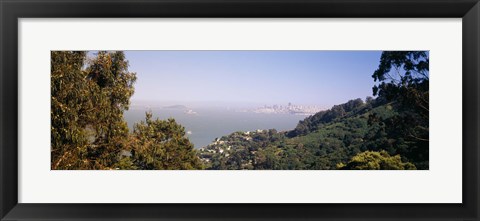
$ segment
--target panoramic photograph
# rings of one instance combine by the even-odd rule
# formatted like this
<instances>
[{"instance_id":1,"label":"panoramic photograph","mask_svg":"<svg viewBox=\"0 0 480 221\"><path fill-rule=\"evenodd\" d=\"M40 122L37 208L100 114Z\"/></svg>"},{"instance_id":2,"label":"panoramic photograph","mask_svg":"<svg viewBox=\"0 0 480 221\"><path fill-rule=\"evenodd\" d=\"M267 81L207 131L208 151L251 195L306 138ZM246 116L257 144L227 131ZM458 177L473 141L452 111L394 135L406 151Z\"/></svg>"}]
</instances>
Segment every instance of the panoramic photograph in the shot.
<instances>
[{"instance_id":1,"label":"panoramic photograph","mask_svg":"<svg viewBox=\"0 0 480 221\"><path fill-rule=\"evenodd\" d=\"M240 50L202 51L126 50L122 51L51 51L51 170L429 170L429 51L392 51Z\"/></svg>"}]
</instances>

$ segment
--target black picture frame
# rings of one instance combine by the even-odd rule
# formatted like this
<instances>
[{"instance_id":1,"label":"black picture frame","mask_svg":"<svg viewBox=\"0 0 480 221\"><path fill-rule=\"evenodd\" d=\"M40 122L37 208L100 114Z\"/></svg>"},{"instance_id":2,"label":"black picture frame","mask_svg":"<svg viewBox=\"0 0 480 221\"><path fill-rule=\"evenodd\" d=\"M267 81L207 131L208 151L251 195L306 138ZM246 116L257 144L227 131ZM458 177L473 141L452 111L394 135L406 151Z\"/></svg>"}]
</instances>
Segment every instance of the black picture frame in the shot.
<instances>
[{"instance_id":1,"label":"black picture frame","mask_svg":"<svg viewBox=\"0 0 480 221\"><path fill-rule=\"evenodd\" d=\"M102 0L0 0L1 29L0 92L0 146L0 214L1 220L201 220L439 220L479 220L479 153L478 149L479 101L480 5L477 0L289 0L120 0L116 1ZM99 18L172 17L211 17L215 18L238 17L293 17L404 18L438 18L451 17L462 18L463 70L462 88L463 106L463 203L459 204L22 204L18 203L18 71L18 18L75 18L77 17Z\"/></svg>"}]
</instances>

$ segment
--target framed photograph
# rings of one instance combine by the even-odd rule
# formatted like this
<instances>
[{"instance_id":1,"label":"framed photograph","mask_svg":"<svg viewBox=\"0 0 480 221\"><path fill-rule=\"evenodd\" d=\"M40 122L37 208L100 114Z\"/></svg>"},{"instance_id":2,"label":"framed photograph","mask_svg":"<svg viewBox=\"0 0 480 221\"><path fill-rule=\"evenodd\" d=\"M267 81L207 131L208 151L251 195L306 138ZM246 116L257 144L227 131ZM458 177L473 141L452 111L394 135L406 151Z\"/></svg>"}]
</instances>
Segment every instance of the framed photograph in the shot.
<instances>
[{"instance_id":1,"label":"framed photograph","mask_svg":"<svg viewBox=\"0 0 480 221\"><path fill-rule=\"evenodd\" d=\"M181 0L113 1L63 0L14 1L2 0L1 5L0 146L1 159L0 210L1 220L92 220L115 219L134 220L367 220L479 220L479 153L478 149L479 41L480 6L477 0L354 1L332 0L293 1L289 0L257 1L185 1Z\"/></svg>"}]
</instances>

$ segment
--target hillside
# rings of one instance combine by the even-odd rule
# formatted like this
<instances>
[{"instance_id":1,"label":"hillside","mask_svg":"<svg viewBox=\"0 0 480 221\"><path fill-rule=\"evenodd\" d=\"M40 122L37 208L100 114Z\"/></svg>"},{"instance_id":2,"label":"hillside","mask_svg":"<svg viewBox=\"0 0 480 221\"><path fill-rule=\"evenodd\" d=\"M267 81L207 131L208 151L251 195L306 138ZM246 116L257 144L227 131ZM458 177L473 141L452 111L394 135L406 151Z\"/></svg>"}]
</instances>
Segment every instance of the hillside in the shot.
<instances>
[{"instance_id":1,"label":"hillside","mask_svg":"<svg viewBox=\"0 0 480 221\"><path fill-rule=\"evenodd\" d=\"M408 114L400 109L397 104L369 98L365 103L359 98L340 105L336 105L328 110L319 112L300 121L295 129L290 131L279 132L274 129L252 131L248 132L237 132L219 138L205 148L200 149L198 154L208 169L264 169L271 170L286 169L303 170L358 169L360 164L356 161L370 157L375 158L378 167L384 169L416 169L428 169L423 165L428 165L428 160L408 156L419 154L414 150L419 149L404 139L396 139L394 135L400 131L391 131L384 122Z\"/></svg>"}]
</instances>

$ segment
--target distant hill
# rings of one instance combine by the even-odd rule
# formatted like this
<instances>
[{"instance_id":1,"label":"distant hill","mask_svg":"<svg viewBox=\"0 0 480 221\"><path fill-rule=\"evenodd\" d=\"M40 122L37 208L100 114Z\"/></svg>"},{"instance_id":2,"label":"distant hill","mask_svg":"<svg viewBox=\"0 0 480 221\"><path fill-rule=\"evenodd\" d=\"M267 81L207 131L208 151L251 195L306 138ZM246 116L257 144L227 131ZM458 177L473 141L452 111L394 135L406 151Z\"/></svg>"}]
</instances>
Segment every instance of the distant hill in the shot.
<instances>
[{"instance_id":1,"label":"distant hill","mask_svg":"<svg viewBox=\"0 0 480 221\"><path fill-rule=\"evenodd\" d=\"M172 105L170 106L165 106L162 108L171 109L188 109L188 107L184 105Z\"/></svg>"},{"instance_id":2,"label":"distant hill","mask_svg":"<svg viewBox=\"0 0 480 221\"><path fill-rule=\"evenodd\" d=\"M399 135L402 130L386 125L384 121L406 114L394 103L387 103L377 99L369 99L366 103L360 99L355 99L343 104L337 105L328 110L321 111L300 121L295 129L285 132L278 132L274 129L262 130L247 132L236 132L218 139L206 147L199 150L198 154L208 169L298 169L307 170L352 169L355 162L360 157L353 158L358 155L362 157L375 157L378 163L374 165L384 169L396 168L407 169L428 169L428 157L422 159L419 145L411 142ZM382 152L374 155L369 151Z\"/></svg>"}]
</instances>

